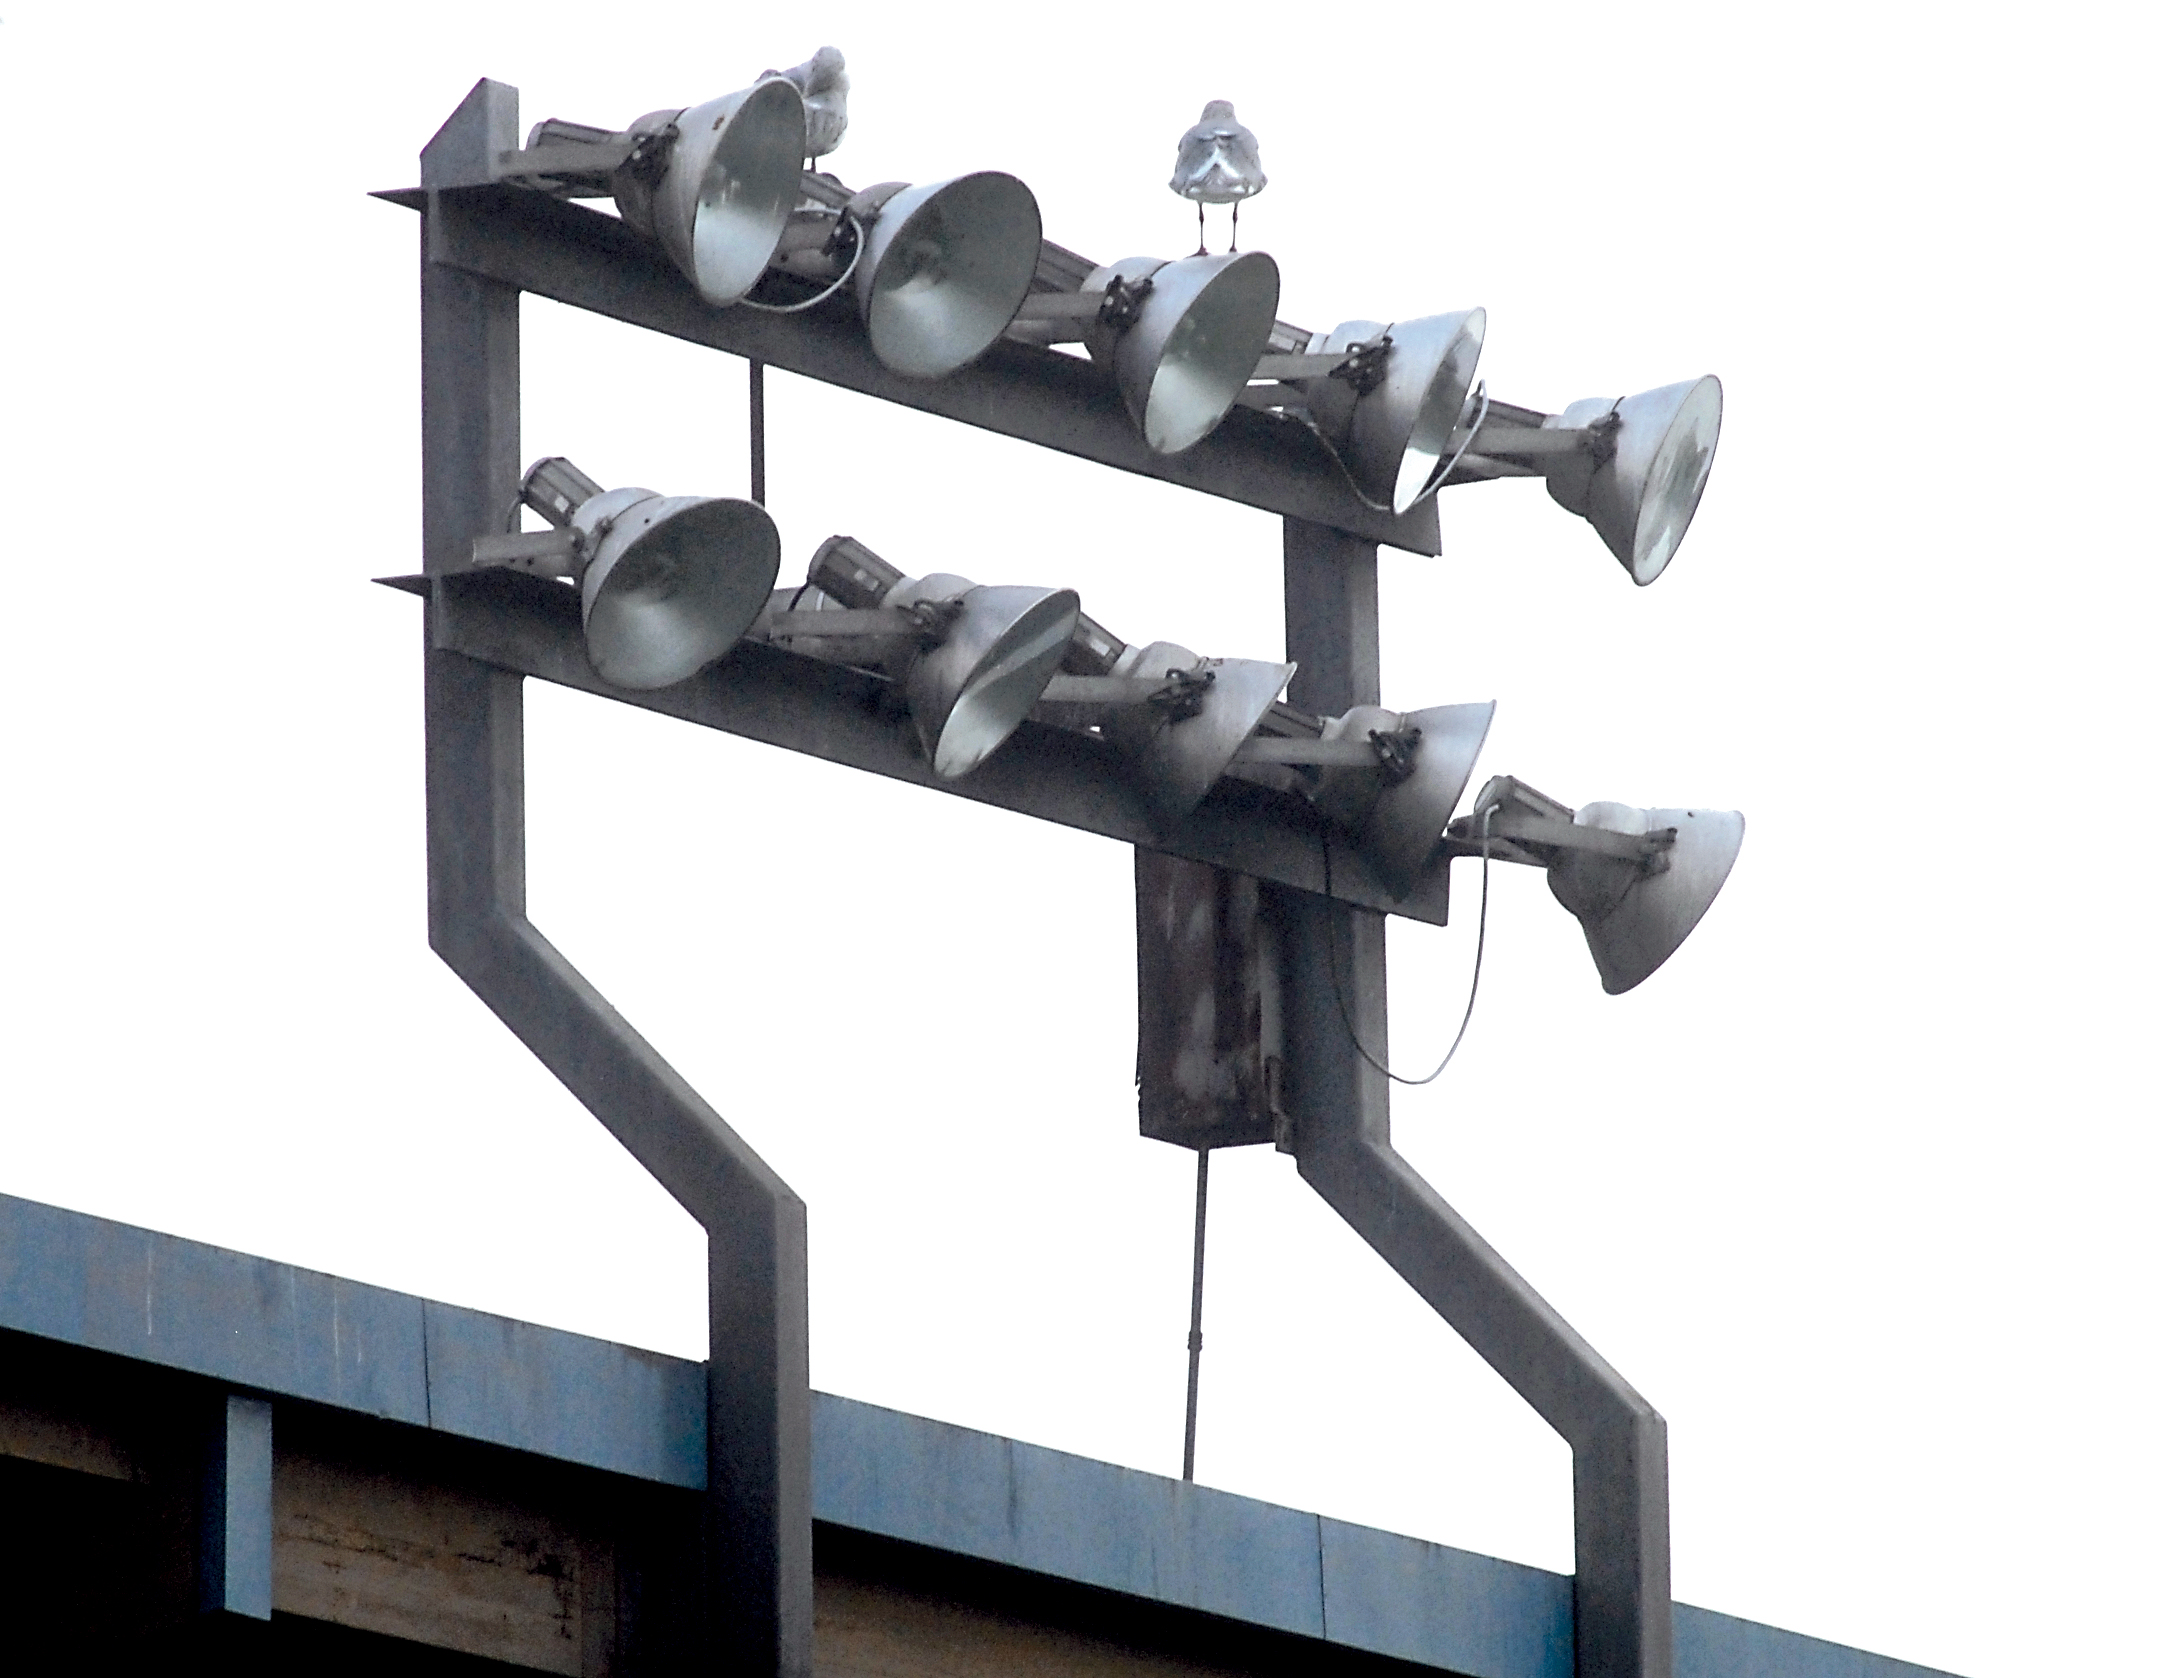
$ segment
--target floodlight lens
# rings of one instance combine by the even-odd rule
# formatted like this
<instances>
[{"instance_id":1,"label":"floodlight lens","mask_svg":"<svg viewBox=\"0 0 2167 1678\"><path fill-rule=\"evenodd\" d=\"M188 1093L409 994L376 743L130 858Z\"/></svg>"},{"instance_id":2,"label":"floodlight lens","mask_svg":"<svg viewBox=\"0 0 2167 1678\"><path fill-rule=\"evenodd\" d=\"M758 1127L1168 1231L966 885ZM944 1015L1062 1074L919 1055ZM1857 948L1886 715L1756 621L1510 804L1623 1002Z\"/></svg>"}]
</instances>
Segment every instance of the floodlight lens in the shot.
<instances>
[{"instance_id":1,"label":"floodlight lens","mask_svg":"<svg viewBox=\"0 0 2167 1678\"><path fill-rule=\"evenodd\" d=\"M700 126L720 135L701 173L692 219L691 252L695 285L709 301L734 301L757 283L772 257L798 198L804 158L803 104L794 85L776 78L753 87L732 113L705 106L686 112L680 122L695 129L681 143L697 143Z\"/></svg>"},{"instance_id":2,"label":"floodlight lens","mask_svg":"<svg viewBox=\"0 0 2167 1678\"><path fill-rule=\"evenodd\" d=\"M1167 455L1189 449L1215 429L1250 380L1277 305L1279 287L1276 266L1267 259L1231 262L1206 283L1168 335L1144 405L1143 430L1149 447Z\"/></svg>"},{"instance_id":3,"label":"floodlight lens","mask_svg":"<svg viewBox=\"0 0 2167 1678\"><path fill-rule=\"evenodd\" d=\"M982 354L1008 326L1028 291L1041 247L1041 225L1035 198L1019 179L997 172L983 172L933 186L909 189L883 208L866 259L870 265L861 293L869 338L882 364L906 376L931 378L949 374Z\"/></svg>"},{"instance_id":4,"label":"floodlight lens","mask_svg":"<svg viewBox=\"0 0 2167 1678\"><path fill-rule=\"evenodd\" d=\"M945 779L969 773L1006 740L1038 701L1059 666L1075 628L1079 602L1073 592L1060 589L1030 607L997 640L959 696L943 726L932 754L934 772Z\"/></svg>"},{"instance_id":5,"label":"floodlight lens","mask_svg":"<svg viewBox=\"0 0 2167 1678\"><path fill-rule=\"evenodd\" d=\"M630 544L610 562L607 551L590 571L584 587L587 647L597 673L617 687L646 690L683 681L732 649L765 604L779 567L780 543L773 523L758 505L734 500L654 497L625 514L611 536L631 534Z\"/></svg>"},{"instance_id":6,"label":"floodlight lens","mask_svg":"<svg viewBox=\"0 0 2167 1678\"><path fill-rule=\"evenodd\" d=\"M1712 374L1697 381L1665 433L1650 468L1634 535L1631 574L1638 585L1650 584L1669 563L1692 520L1710 474L1721 422L1722 395L1719 381Z\"/></svg>"}]
</instances>

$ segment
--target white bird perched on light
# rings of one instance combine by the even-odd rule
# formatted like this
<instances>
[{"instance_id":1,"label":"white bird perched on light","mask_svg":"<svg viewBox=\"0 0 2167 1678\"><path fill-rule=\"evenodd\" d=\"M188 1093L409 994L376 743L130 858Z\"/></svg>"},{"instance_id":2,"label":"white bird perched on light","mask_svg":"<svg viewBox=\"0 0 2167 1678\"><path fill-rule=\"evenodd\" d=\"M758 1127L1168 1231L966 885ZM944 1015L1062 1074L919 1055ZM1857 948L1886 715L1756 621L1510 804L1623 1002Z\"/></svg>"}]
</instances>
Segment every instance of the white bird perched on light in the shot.
<instances>
[{"instance_id":1,"label":"white bird perched on light","mask_svg":"<svg viewBox=\"0 0 2167 1678\"><path fill-rule=\"evenodd\" d=\"M836 47L824 45L805 63L784 71L766 70L761 79L779 77L795 84L803 98L806 120L806 153L808 161L828 154L839 146L848 127L847 98L849 86L844 57Z\"/></svg>"},{"instance_id":2,"label":"white bird perched on light","mask_svg":"<svg viewBox=\"0 0 2167 1678\"><path fill-rule=\"evenodd\" d=\"M1234 205L1230 252L1238 239L1239 202L1262 191L1268 183L1261 164L1255 135L1236 120L1233 106L1226 100L1213 100L1205 105L1201 119L1181 136L1170 190L1198 204L1200 254L1204 254L1204 205L1224 203Z\"/></svg>"}]
</instances>

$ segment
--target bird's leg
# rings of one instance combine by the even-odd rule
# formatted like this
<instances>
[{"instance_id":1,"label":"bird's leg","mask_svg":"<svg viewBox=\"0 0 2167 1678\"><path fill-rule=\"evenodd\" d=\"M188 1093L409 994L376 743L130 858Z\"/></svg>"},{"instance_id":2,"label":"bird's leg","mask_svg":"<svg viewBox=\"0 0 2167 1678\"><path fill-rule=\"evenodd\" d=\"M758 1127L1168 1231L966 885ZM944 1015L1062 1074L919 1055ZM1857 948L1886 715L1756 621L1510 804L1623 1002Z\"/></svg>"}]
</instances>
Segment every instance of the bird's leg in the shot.
<instances>
[{"instance_id":1,"label":"bird's leg","mask_svg":"<svg viewBox=\"0 0 2167 1678\"><path fill-rule=\"evenodd\" d=\"M1231 254L1238 249L1239 198L1233 202L1229 250Z\"/></svg>"},{"instance_id":2,"label":"bird's leg","mask_svg":"<svg viewBox=\"0 0 2167 1678\"><path fill-rule=\"evenodd\" d=\"M1197 255L1206 255L1205 232L1205 213L1203 201L1199 199L1197 203L1197 209L1199 224L1199 246Z\"/></svg>"}]
</instances>

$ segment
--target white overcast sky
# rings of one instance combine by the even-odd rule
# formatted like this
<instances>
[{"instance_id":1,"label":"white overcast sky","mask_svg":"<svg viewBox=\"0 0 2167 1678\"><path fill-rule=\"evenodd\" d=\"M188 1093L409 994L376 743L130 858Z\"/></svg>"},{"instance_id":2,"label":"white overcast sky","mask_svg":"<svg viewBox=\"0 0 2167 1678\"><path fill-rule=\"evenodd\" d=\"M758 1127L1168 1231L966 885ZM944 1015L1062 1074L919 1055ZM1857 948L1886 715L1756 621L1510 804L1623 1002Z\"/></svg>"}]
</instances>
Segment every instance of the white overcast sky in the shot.
<instances>
[{"instance_id":1,"label":"white overcast sky","mask_svg":"<svg viewBox=\"0 0 2167 1678\"><path fill-rule=\"evenodd\" d=\"M610 124L726 91L833 40L855 82L839 173L854 183L1004 167L1033 185L1051 238L1103 258L1189 249L1191 211L1165 189L1176 137L1210 97L1234 100L1272 176L1242 231L1282 263L1285 317L1317 326L1486 305L1491 391L1545 409L1718 371L1730 404L1711 489L1676 563L1644 591L1532 483L1450 491L1442 559L1384 556L1386 702L1499 701L1484 763L1566 799L1743 808L1750 830L1730 887L1670 967L1614 1000L1533 871L1499 871L1481 1005L1458 1065L1396 1106L1401 1147L1670 1420L1679 1597L1972 1675L2157 1671L2159 1419L2160 282L2156 11L2131 5L948 6L11 4L0 10L0 75L18 192L0 277L10 480L4 1191L590 1333L702 1355L702 1236L425 949L416 603L366 579L419 568L415 217L364 195L414 180L413 154L480 75L519 86L523 115ZM809 1202L815 1383L826 1389L1166 1473L1178 1468L1191 1159L1134 1135L1130 856L1121 847L535 685L528 703L533 917ZM1216 1170L1200 1476L1217 1486L1558 1568L1571 1566L1567 1452L1266 1149ZM1259 657L1281 645L1275 520L774 375L770 494L790 569L844 530L912 569L1069 586L1118 634ZM529 301L524 448L672 493L744 493L743 364ZM1432 1061L1463 998L1474 929L1395 929L1394 1053Z\"/></svg>"}]
</instances>

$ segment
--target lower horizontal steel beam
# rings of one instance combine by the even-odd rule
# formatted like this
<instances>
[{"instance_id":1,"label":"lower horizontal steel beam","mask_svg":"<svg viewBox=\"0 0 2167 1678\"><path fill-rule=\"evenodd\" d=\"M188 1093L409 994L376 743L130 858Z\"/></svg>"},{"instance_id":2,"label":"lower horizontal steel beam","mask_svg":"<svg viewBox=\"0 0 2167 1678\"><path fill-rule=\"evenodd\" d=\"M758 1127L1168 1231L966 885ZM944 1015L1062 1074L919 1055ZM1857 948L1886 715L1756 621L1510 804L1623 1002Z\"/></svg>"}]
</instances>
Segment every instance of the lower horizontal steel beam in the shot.
<instances>
[{"instance_id":1,"label":"lower horizontal steel beam","mask_svg":"<svg viewBox=\"0 0 2167 1678\"><path fill-rule=\"evenodd\" d=\"M954 782L935 777L894 697L892 684L867 674L749 640L693 679L659 691L614 688L596 675L584 649L577 594L560 583L494 570L436 579L435 645L494 666L851 767L1318 894L1325 893L1325 831L1322 817L1303 799L1246 782L1224 779L1190 817L1170 827L1156 825L1140 788L1110 743L1078 733L1028 722L978 770ZM1444 925L1449 899L1448 861L1441 853L1414 893L1396 901L1354 847L1341 841L1330 848L1330 895L1345 903Z\"/></svg>"}]
</instances>

